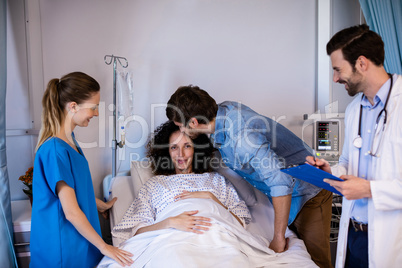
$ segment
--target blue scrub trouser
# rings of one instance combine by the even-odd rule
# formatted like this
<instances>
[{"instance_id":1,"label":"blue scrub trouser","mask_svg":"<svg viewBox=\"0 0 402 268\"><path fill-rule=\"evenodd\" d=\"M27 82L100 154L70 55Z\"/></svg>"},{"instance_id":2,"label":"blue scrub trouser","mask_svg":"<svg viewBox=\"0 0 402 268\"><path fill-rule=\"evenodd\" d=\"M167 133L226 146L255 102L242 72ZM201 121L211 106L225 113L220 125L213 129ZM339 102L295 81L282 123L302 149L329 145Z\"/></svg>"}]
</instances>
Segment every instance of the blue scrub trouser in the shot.
<instances>
[{"instance_id":1,"label":"blue scrub trouser","mask_svg":"<svg viewBox=\"0 0 402 268\"><path fill-rule=\"evenodd\" d=\"M368 268L368 232L360 231L355 231L354 227L350 223L348 232L347 251L346 259L345 264L345 268Z\"/></svg>"}]
</instances>

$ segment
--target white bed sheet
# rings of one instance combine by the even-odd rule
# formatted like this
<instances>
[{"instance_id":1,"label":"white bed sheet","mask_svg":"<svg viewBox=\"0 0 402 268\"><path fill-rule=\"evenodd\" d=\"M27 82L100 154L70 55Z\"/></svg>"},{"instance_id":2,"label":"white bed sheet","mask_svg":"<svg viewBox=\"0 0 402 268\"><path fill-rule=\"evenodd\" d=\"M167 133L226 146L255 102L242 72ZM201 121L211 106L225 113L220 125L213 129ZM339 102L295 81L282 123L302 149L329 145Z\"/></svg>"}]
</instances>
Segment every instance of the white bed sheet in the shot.
<instances>
[{"instance_id":1,"label":"white bed sheet","mask_svg":"<svg viewBox=\"0 0 402 268\"><path fill-rule=\"evenodd\" d=\"M235 268L256 267L316 267L305 250L303 242L290 233L290 249L284 253L278 254L269 249L269 241L261 236L253 235L242 227L232 215L221 206L212 200L202 199L187 199L170 204L157 218L157 222L190 210L199 210L198 215L212 218L212 225L209 231L199 234L170 229L159 230L140 234L122 243L122 248L133 253L134 264L129 267L173 267L177 268L198 267L231 267ZM112 268L121 267L115 261L105 256L97 267L102 268Z\"/></svg>"},{"instance_id":2,"label":"white bed sheet","mask_svg":"<svg viewBox=\"0 0 402 268\"><path fill-rule=\"evenodd\" d=\"M231 170L222 166L217 171L233 183L239 194L246 202L253 220L246 228L247 232L250 236L268 241L272 240L274 231L273 227L274 213L272 204L266 196L246 182L246 181ZM109 200L115 196L119 198L113 207L110 214L110 224L112 228L119 223L129 206L137 195L140 188L147 180L153 176L148 163L137 161L132 161L131 166L131 176L121 176L112 179L109 191L110 193ZM275 258L280 258L279 262L293 264L286 267L316 267L305 247L304 242L296 237L293 232L288 229L285 236L290 238L290 249L286 252L275 256ZM133 244L140 243L132 248L136 250L142 247L143 243L147 244L146 239L148 237L163 235L169 236L165 231L160 231L154 234L147 233L136 236L130 240ZM118 246L123 242L120 238L113 237L113 245ZM218 265L214 260L215 265L212 267L227 267L224 265ZM293 259L297 260L297 266L293 261ZM165 262L163 266L158 267L167 267ZM158 256L154 262L161 258ZM192 259L197 256L193 254ZM149 266L153 268L159 266ZM285 268L284 264L280 266ZM191 265L186 267L192 267Z\"/></svg>"}]
</instances>

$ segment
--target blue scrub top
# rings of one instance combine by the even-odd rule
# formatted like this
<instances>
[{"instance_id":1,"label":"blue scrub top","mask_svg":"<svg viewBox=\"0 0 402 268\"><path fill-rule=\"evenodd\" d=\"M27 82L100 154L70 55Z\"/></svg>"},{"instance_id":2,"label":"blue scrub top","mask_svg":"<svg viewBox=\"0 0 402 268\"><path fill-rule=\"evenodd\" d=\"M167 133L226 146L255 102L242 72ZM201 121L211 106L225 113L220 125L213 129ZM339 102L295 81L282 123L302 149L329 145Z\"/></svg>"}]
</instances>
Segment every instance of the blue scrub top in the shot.
<instances>
[{"instance_id":1,"label":"blue scrub top","mask_svg":"<svg viewBox=\"0 0 402 268\"><path fill-rule=\"evenodd\" d=\"M30 243L31 257L30 268L43 267L83 267L87 268L96 266L102 257L100 251L82 236L66 218L56 191L56 184L60 181L65 181L75 192L79 206L92 226L101 237L101 232L92 181L89 168L88 163L81 150L77 145L79 153L64 141L56 137L52 137L42 144L35 156L33 179L33 200Z\"/></svg>"}]
</instances>

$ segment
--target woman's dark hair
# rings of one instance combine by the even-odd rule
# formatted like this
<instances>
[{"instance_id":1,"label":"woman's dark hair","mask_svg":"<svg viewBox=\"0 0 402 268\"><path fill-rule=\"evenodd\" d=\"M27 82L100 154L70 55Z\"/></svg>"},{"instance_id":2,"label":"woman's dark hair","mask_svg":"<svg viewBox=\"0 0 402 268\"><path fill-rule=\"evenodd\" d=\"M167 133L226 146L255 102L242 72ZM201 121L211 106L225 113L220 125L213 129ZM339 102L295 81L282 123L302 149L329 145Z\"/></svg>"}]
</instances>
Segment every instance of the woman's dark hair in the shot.
<instances>
[{"instance_id":1,"label":"woman's dark hair","mask_svg":"<svg viewBox=\"0 0 402 268\"><path fill-rule=\"evenodd\" d=\"M364 25L359 25L350 27L342 30L335 34L327 44L327 54L330 55L336 50L341 49L344 59L348 61L355 70L356 61L360 56L364 56L378 66L382 66L384 61L385 53L384 48L384 44L381 38L378 34L373 31L371 31L367 25L363 24Z\"/></svg>"},{"instance_id":2,"label":"woman's dark hair","mask_svg":"<svg viewBox=\"0 0 402 268\"><path fill-rule=\"evenodd\" d=\"M153 136L151 136L147 145L147 156L151 163L152 170L155 175L171 175L176 174L172 160L169 153L169 139L172 134L177 131L180 131L179 127L175 125L173 121L168 121L156 128ZM201 133L197 138L193 139L194 151L194 155L192 165L192 171L198 174L212 171L211 164L212 156L214 149L207 135Z\"/></svg>"},{"instance_id":3,"label":"woman's dark hair","mask_svg":"<svg viewBox=\"0 0 402 268\"><path fill-rule=\"evenodd\" d=\"M177 122L187 125L191 118L196 118L200 124L207 124L215 118L218 110L218 107L215 100L204 90L199 88L198 86L188 85L190 86L185 86L179 87L169 100L167 105L166 112L168 119Z\"/></svg>"}]
</instances>

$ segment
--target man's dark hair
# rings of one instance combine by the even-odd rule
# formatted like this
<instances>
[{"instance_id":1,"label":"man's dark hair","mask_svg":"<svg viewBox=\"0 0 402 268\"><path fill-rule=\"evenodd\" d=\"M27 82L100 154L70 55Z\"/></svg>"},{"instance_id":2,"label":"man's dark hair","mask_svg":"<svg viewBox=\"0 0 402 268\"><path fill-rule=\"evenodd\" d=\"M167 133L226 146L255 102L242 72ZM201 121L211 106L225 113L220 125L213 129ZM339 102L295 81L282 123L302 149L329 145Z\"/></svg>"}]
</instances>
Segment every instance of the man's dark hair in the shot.
<instances>
[{"instance_id":1,"label":"man's dark hair","mask_svg":"<svg viewBox=\"0 0 402 268\"><path fill-rule=\"evenodd\" d=\"M151 163L152 170L155 175L171 175L176 174L172 160L169 153L169 139L172 134L177 131L180 131L179 127L175 125L173 121L167 121L156 129L152 138L152 135L147 145L147 156ZM194 155L192 165L192 171L198 174L212 171L211 164L214 149L207 135L201 133L197 138L193 139Z\"/></svg>"},{"instance_id":2,"label":"man's dark hair","mask_svg":"<svg viewBox=\"0 0 402 268\"><path fill-rule=\"evenodd\" d=\"M218 108L216 102L205 90L201 89L197 86L190 85L186 86L179 87L169 100L166 110L166 114L169 119L170 120L184 124L186 126L191 118L196 118L200 124L206 124L213 120L216 116Z\"/></svg>"},{"instance_id":3,"label":"man's dark hair","mask_svg":"<svg viewBox=\"0 0 402 268\"><path fill-rule=\"evenodd\" d=\"M327 50L327 54L330 55L336 50L341 49L344 59L348 61L352 66L354 70L355 68L356 61L360 56L364 56L378 66L382 66L384 61L384 57L385 53L384 48L384 44L381 38L378 34L373 31L371 31L367 25L363 24L364 25L359 25L350 27L342 30L335 34L327 44L326 48Z\"/></svg>"}]
</instances>

